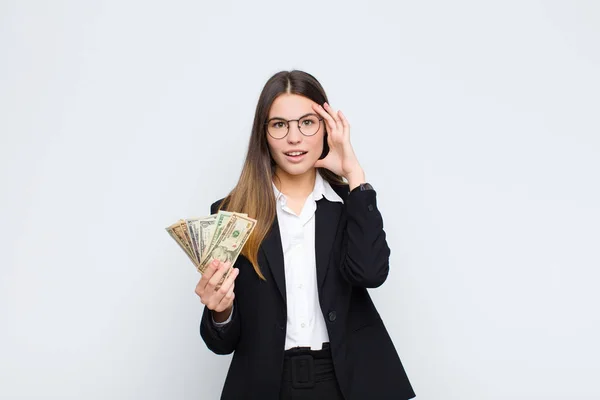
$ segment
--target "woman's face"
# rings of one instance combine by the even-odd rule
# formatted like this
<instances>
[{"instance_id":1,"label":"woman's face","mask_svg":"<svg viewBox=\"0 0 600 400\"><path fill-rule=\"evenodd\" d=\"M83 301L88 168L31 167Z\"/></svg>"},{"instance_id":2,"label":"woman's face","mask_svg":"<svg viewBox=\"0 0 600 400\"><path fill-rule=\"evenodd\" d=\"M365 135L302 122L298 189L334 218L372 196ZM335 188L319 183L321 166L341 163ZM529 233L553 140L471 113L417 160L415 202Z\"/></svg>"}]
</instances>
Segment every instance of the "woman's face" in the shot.
<instances>
[{"instance_id":1,"label":"woman's face","mask_svg":"<svg viewBox=\"0 0 600 400\"><path fill-rule=\"evenodd\" d=\"M283 139L276 139L266 133L269 149L278 169L282 172L292 175L300 175L312 170L323 151L325 128L324 120L319 123L317 132L311 136L305 136L298 130L298 121L291 121L289 125L289 132ZM315 102L310 99L300 95L283 93L276 98L272 104L268 117L269 122L272 118L279 118L287 120L297 120L308 114L317 114L312 107ZM311 125L311 121L303 121L303 127ZM272 125L271 121L268 126Z\"/></svg>"}]
</instances>

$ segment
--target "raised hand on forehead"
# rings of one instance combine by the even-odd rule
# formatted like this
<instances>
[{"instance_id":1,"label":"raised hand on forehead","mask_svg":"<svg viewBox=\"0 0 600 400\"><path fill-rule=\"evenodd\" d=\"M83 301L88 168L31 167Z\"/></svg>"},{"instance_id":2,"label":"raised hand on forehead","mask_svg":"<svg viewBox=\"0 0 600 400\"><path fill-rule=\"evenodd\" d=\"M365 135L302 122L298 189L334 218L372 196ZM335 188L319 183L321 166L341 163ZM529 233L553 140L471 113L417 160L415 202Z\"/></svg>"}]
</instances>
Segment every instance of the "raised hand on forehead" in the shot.
<instances>
[{"instance_id":1,"label":"raised hand on forehead","mask_svg":"<svg viewBox=\"0 0 600 400\"><path fill-rule=\"evenodd\" d=\"M329 148L329 152L325 158L316 162L314 167L325 168L348 179L353 173L357 173L362 170L353 149L350 140L350 125L344 114L340 111L335 111L327 102L323 106L314 103L312 107L318 114L324 118L325 123L328 134L327 141Z\"/></svg>"}]
</instances>

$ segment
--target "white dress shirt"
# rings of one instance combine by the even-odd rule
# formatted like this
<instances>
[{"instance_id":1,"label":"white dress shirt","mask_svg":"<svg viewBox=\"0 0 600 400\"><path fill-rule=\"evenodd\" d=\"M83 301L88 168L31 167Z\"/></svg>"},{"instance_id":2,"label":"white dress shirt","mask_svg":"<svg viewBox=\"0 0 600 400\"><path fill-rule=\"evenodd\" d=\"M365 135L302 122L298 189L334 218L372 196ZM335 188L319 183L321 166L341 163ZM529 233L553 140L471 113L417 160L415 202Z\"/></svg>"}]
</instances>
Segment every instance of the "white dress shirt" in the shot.
<instances>
[{"instance_id":1,"label":"white dress shirt","mask_svg":"<svg viewBox=\"0 0 600 400\"><path fill-rule=\"evenodd\" d=\"M321 176L317 171L313 191L307 198L299 215L295 214L287 205L287 197L273 185L277 204L277 215L281 237L284 259L287 305L287 321L285 345L285 350L298 346L306 346L316 350L321 349L323 343L329 341L326 325L320 306L318 295L315 252L315 213L317 206L316 201L323 197L330 201L344 202L341 198Z\"/></svg>"},{"instance_id":2,"label":"white dress shirt","mask_svg":"<svg viewBox=\"0 0 600 400\"><path fill-rule=\"evenodd\" d=\"M287 205L287 197L273 185L276 201L276 207L284 258L287 305L287 313L285 349L300 346L310 347L314 350L322 349L322 343L330 341L321 309L318 296L315 251L315 221L316 201L324 197L327 201L343 202L340 196L335 192L327 181L326 182L316 170L315 184L312 192L307 198L299 215L295 214ZM222 327L230 321L233 314L233 310L228 319L221 323L213 322L218 327Z\"/></svg>"}]
</instances>

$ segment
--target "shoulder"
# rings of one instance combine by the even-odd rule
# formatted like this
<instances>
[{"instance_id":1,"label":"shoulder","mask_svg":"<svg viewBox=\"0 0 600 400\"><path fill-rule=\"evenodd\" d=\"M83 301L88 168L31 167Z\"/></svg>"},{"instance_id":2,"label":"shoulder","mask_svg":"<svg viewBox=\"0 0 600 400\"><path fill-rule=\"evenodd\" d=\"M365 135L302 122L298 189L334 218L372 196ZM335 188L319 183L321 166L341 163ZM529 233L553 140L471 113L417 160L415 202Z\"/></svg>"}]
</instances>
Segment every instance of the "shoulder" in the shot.
<instances>
[{"instance_id":1,"label":"shoulder","mask_svg":"<svg viewBox=\"0 0 600 400\"><path fill-rule=\"evenodd\" d=\"M223 205L223 207L221 208L225 209L226 205L227 204L223 202L227 199L226 198L222 198L212 203L210 207L210 212L211 214L215 214L221 205L222 203Z\"/></svg>"}]
</instances>

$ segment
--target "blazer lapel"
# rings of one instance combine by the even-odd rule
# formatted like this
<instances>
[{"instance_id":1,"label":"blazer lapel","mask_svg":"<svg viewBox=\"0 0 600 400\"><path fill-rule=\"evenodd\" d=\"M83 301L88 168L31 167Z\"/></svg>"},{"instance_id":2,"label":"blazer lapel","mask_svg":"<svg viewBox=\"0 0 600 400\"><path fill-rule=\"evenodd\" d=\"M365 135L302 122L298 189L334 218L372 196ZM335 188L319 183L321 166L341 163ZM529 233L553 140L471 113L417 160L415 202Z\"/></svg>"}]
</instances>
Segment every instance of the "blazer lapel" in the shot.
<instances>
[{"instance_id":1,"label":"blazer lapel","mask_svg":"<svg viewBox=\"0 0 600 400\"><path fill-rule=\"evenodd\" d=\"M329 265L330 258L333 252L332 249L334 243L341 214L344 206L338 202L331 202L324 198L317 201L317 208L315 214L315 248L317 275L317 282L319 293L324 281Z\"/></svg>"},{"instance_id":2,"label":"blazer lapel","mask_svg":"<svg viewBox=\"0 0 600 400\"><path fill-rule=\"evenodd\" d=\"M275 219L269 232L263 241L262 246L261 246L266 258L276 284L283 298L284 304L287 304L286 293L285 273L284 268L284 259L279 226L277 216L275 216Z\"/></svg>"},{"instance_id":3,"label":"blazer lapel","mask_svg":"<svg viewBox=\"0 0 600 400\"><path fill-rule=\"evenodd\" d=\"M343 209L343 204L338 202L331 202L324 198L317 201L317 208L315 212L315 252L317 275L317 282L319 293L324 281L328 268L333 245L337 232L338 226ZM261 247L276 284L285 304L287 305L283 249L282 245L279 225L277 216L275 216L271 229L263 241ZM338 187L332 186L335 191L344 199L347 194L347 186Z\"/></svg>"}]
</instances>

